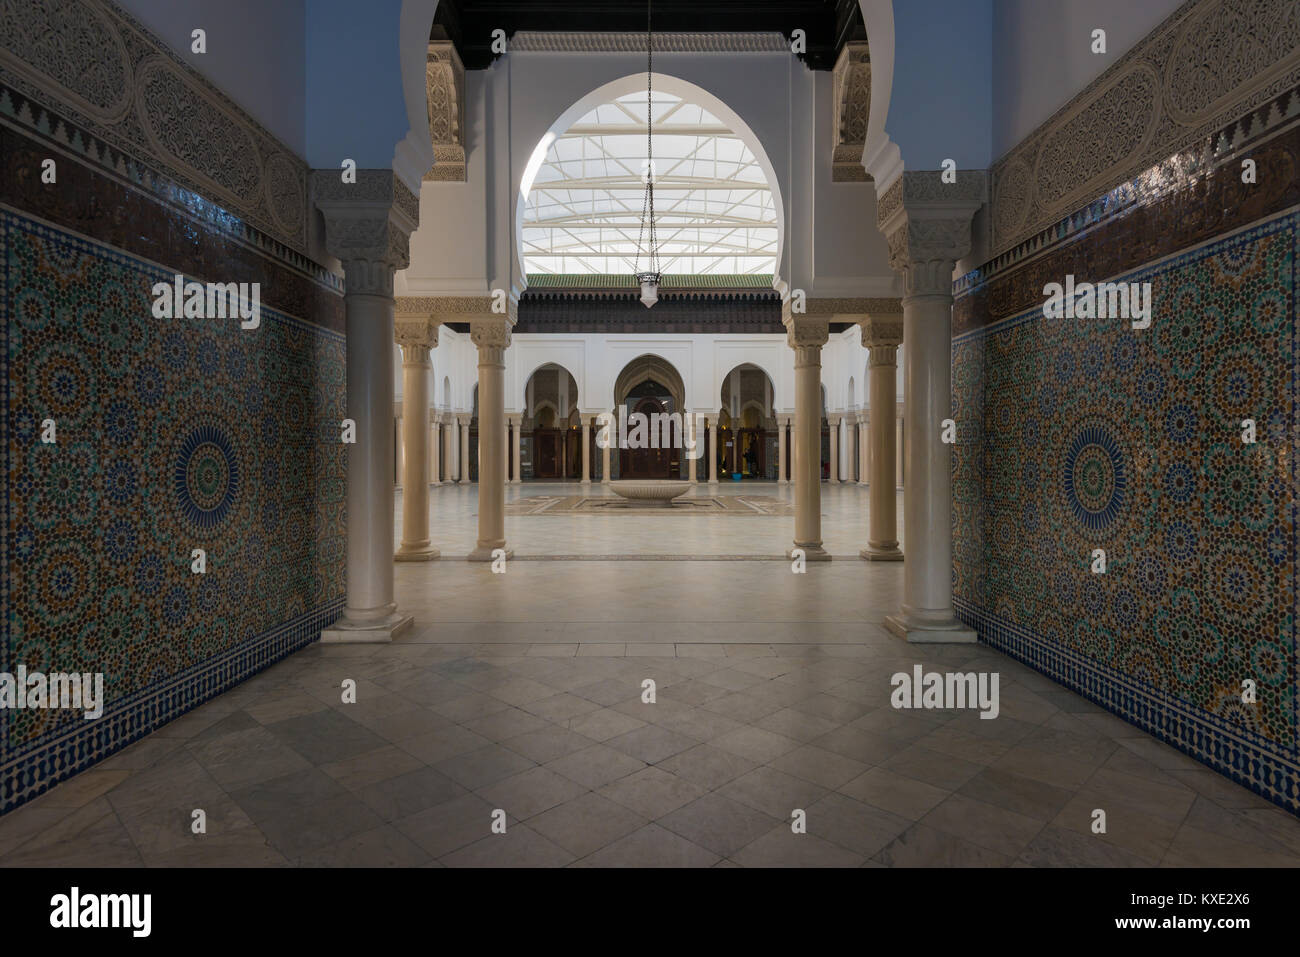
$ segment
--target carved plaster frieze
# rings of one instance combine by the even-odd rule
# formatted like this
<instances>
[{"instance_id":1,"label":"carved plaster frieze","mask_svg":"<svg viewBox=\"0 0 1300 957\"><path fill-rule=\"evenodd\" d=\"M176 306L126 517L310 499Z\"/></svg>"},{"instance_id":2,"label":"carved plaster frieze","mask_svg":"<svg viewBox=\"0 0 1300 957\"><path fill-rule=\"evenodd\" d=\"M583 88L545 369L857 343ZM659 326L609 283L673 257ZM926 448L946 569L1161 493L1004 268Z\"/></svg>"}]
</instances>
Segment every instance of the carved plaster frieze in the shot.
<instances>
[{"instance_id":1,"label":"carved plaster frieze","mask_svg":"<svg viewBox=\"0 0 1300 957\"><path fill-rule=\"evenodd\" d=\"M471 322L475 316L507 318L512 326L517 322L518 301L507 298L505 304L506 310L504 314L497 312L495 305L499 300L491 296L417 296L397 298L397 311L433 316L439 324Z\"/></svg>"},{"instance_id":2,"label":"carved plaster frieze","mask_svg":"<svg viewBox=\"0 0 1300 957\"><path fill-rule=\"evenodd\" d=\"M833 71L832 121L833 127L832 182L863 182L871 179L862 164L862 159L868 123L871 85L871 69L867 41L850 41L843 47Z\"/></svg>"},{"instance_id":3,"label":"carved plaster frieze","mask_svg":"<svg viewBox=\"0 0 1300 957\"><path fill-rule=\"evenodd\" d=\"M463 65L451 41L431 41L428 46L426 69L427 112L434 155L434 165L424 176L425 181L464 182L466 178L465 132L464 128L465 106L465 77Z\"/></svg>"},{"instance_id":4,"label":"carved plaster frieze","mask_svg":"<svg viewBox=\"0 0 1300 957\"><path fill-rule=\"evenodd\" d=\"M620 52L645 53L647 36L642 32L548 32L518 31L510 40L509 47L512 52ZM779 32L656 32L654 36L655 53L694 52L712 53L721 52L790 52L790 42Z\"/></svg>"},{"instance_id":5,"label":"carved plaster frieze","mask_svg":"<svg viewBox=\"0 0 1300 957\"><path fill-rule=\"evenodd\" d=\"M1173 155L1190 148L1228 124L1300 82L1300 7L1291 0L1189 0L1085 89L992 166L992 254L998 255Z\"/></svg>"},{"instance_id":6,"label":"carved plaster frieze","mask_svg":"<svg viewBox=\"0 0 1300 957\"><path fill-rule=\"evenodd\" d=\"M0 5L0 77L37 102L46 104L117 149L227 209L302 254L306 249L307 165L137 21L107 0L43 0L37 2L7 2Z\"/></svg>"}]
</instances>

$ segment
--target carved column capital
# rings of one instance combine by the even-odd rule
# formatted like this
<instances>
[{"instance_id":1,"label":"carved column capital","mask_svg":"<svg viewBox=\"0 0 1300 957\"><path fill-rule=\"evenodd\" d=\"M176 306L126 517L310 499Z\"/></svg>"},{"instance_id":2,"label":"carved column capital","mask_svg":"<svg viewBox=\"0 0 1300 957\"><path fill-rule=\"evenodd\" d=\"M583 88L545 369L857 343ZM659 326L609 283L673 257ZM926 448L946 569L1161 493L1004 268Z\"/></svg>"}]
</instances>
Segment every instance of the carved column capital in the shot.
<instances>
[{"instance_id":1,"label":"carved column capital","mask_svg":"<svg viewBox=\"0 0 1300 957\"><path fill-rule=\"evenodd\" d=\"M471 340L478 349L479 365L504 366L505 352L511 342L514 322L506 315L490 313L469 316Z\"/></svg>"},{"instance_id":2,"label":"carved column capital","mask_svg":"<svg viewBox=\"0 0 1300 957\"><path fill-rule=\"evenodd\" d=\"M409 235L418 226L419 212L418 200L391 170L356 170L356 183L343 183L340 170L317 170L312 173L313 200L324 217L326 250L344 264L346 293L393 297L393 272L409 265Z\"/></svg>"},{"instance_id":3,"label":"carved column capital","mask_svg":"<svg viewBox=\"0 0 1300 957\"><path fill-rule=\"evenodd\" d=\"M956 171L956 182L944 183L940 171L906 172L879 197L877 210L878 224L887 241L891 266L904 280L904 301L913 296L951 296L952 273L957 261L969 252L971 245L971 221L974 214L987 200L987 174L982 171Z\"/></svg>"},{"instance_id":4,"label":"carved column capital","mask_svg":"<svg viewBox=\"0 0 1300 957\"><path fill-rule=\"evenodd\" d=\"M858 319L862 347L873 349L880 347L896 347L902 344L904 327L902 300L875 300L875 305L865 315Z\"/></svg>"},{"instance_id":5,"label":"carved column capital","mask_svg":"<svg viewBox=\"0 0 1300 957\"><path fill-rule=\"evenodd\" d=\"M402 349L404 361L412 361L408 357L408 349L411 355L419 355L422 349L423 358L427 361L430 350L438 345L437 326L430 317L405 314L399 312L395 318L394 327L394 340Z\"/></svg>"},{"instance_id":6,"label":"carved column capital","mask_svg":"<svg viewBox=\"0 0 1300 957\"><path fill-rule=\"evenodd\" d=\"M825 300L808 300L807 311L803 313L793 313L788 299L783 305L782 321L787 331L787 342L796 354L796 368L802 365L820 362L820 349L829 339L829 314L818 306Z\"/></svg>"}]
</instances>

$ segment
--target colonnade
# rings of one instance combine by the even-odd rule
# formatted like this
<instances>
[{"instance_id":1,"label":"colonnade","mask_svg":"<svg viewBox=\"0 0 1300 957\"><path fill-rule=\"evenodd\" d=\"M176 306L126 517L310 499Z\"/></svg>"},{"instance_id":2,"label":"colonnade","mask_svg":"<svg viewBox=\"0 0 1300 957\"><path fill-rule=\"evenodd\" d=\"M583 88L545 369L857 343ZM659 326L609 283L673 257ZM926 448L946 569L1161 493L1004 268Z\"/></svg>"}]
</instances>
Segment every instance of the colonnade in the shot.
<instances>
[{"instance_id":1,"label":"colonnade","mask_svg":"<svg viewBox=\"0 0 1300 957\"><path fill-rule=\"evenodd\" d=\"M441 480L443 461L464 481L468 459L468 420L430 417L428 389L429 357L442 322L467 322L478 353L479 425L478 540L468 560L484 562L512 554L505 537L504 504L508 460L513 466L511 483L520 481L520 417L505 412L504 366L516 314L495 312L490 297L406 300L395 310L393 271L406 265L407 241L419 210L389 171L366 171L366 189L343 195L329 174L313 174L323 182L316 201L325 218L327 247L344 265L347 338L347 413L356 429L348 454L348 594L340 621L324 632L323 641L387 641L412 622L393 602L393 561L426 561L439 557L428 531L428 486ZM845 421L845 459L856 453L859 479L870 488L868 543L859 554L866 560L901 560L894 503L899 444L894 409L898 346L906 340L903 428L905 461L904 522L909 536L902 607L884 623L907 641L974 641L974 635L953 614L950 449L940 438L942 421L951 415L951 278L957 261L970 246L970 218L983 201L984 180L951 193L937 188L938 173L905 173L881 196L879 225L889 241L891 265L904 279L901 300L808 300L796 311L787 297L782 316L794 362L795 413L778 417L779 484L794 484L795 520L791 552L809 561L828 561L821 528L821 355L832 322L856 322L870 355L868 393L871 416L832 416L830 479L839 482L839 424ZM388 472L394 453L390 413L394 382L392 342L401 346L403 366L403 517L401 546L393 549L393 486ZM708 416L704 484L716 487L717 416ZM591 485L590 415L582 420L582 485ZM602 482L609 482L610 451L602 450ZM690 480L700 480L691 459Z\"/></svg>"}]
</instances>

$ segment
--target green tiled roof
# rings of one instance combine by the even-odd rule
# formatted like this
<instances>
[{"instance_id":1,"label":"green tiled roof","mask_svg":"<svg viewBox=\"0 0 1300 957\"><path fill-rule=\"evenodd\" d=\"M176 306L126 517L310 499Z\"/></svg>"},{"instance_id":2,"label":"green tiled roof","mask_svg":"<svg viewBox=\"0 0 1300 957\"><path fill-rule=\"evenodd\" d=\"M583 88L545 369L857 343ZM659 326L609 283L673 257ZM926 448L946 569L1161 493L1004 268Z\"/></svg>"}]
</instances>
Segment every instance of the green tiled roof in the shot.
<instances>
[{"instance_id":1,"label":"green tiled roof","mask_svg":"<svg viewBox=\"0 0 1300 957\"><path fill-rule=\"evenodd\" d=\"M711 275L665 274L661 279L661 289L759 289L772 291L772 274L715 274ZM637 284L634 276L626 274L527 274L529 289L637 289Z\"/></svg>"}]
</instances>

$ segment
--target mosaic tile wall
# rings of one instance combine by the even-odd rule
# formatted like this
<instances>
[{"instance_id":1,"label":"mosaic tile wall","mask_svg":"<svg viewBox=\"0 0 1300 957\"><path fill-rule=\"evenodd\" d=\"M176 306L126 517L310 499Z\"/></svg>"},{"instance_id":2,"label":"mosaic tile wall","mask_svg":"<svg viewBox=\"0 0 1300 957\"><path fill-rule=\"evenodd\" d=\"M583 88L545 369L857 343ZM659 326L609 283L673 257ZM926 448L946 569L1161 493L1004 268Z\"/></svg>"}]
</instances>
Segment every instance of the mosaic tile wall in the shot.
<instances>
[{"instance_id":1,"label":"mosaic tile wall","mask_svg":"<svg viewBox=\"0 0 1300 957\"><path fill-rule=\"evenodd\" d=\"M989 641L1291 811L1300 813L1300 755L1297 750L1297 509L1296 458L1300 366L1296 357L1299 213L1291 210L1121 276L1077 276L1152 283L1152 328L1137 331L1122 319L1045 319L1039 304L1000 320L984 315L954 336L953 401L965 435L954 451L954 589L959 615ZM1082 275L1098 237L1085 236L1062 257ZM1243 444L1240 423L1248 417L1258 422L1258 442ZM1257 683L1258 702L1243 704L1244 679ZM1106 552L1106 574L1092 573L1092 552Z\"/></svg>"},{"instance_id":2,"label":"mosaic tile wall","mask_svg":"<svg viewBox=\"0 0 1300 957\"><path fill-rule=\"evenodd\" d=\"M236 320L154 319L150 287L174 273L112 248L0 206L0 246L4 251L0 306L4 330L6 497L3 598L7 626L0 671L103 672L107 702L104 718L87 722L79 711L0 710L0 811L8 809L307 643L338 613L344 592L344 458L341 444L328 440L343 417L345 353L342 335L262 306L260 328L243 331ZM194 548L206 550L206 574L190 571ZM56 421L56 444L40 441L45 418Z\"/></svg>"}]
</instances>

